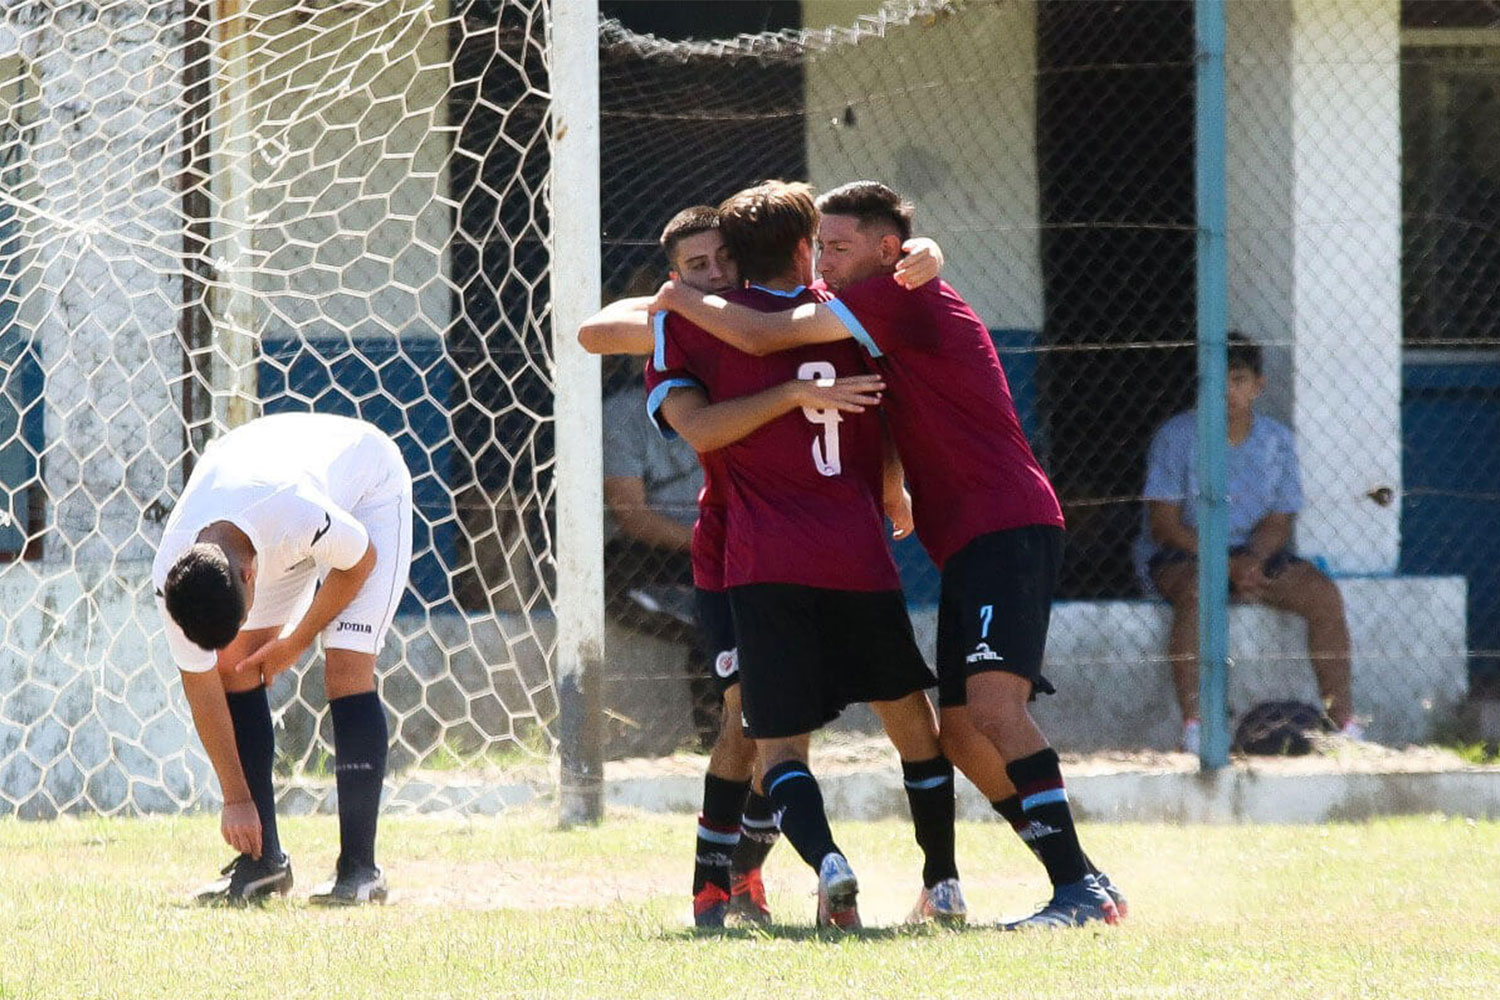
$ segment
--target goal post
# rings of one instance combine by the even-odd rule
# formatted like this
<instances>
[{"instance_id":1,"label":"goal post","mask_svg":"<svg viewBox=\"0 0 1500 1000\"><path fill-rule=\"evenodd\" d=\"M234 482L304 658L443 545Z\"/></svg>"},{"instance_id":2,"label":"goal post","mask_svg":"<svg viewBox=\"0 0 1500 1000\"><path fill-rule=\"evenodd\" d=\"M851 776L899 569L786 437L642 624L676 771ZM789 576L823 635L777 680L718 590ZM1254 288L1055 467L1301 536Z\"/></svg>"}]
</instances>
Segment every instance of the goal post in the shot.
<instances>
[{"instance_id":1,"label":"goal post","mask_svg":"<svg viewBox=\"0 0 1500 1000\"><path fill-rule=\"evenodd\" d=\"M575 332L600 305L598 0L552 0L551 36L552 125L552 336L555 388L558 577L556 670L560 761L559 816L564 825L600 821L603 815L603 779L601 686L604 655L602 448L599 359L581 348Z\"/></svg>"}]
</instances>

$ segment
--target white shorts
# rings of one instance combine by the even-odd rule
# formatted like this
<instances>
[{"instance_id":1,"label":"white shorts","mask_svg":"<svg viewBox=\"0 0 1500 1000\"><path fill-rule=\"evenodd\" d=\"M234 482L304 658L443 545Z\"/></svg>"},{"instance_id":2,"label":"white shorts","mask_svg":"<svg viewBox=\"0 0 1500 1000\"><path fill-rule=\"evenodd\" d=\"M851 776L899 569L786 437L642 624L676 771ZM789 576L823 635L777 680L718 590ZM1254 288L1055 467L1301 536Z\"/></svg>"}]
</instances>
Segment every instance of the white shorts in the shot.
<instances>
[{"instance_id":1,"label":"white shorts","mask_svg":"<svg viewBox=\"0 0 1500 1000\"><path fill-rule=\"evenodd\" d=\"M407 583L412 557L413 481L396 445L387 438L371 439L373 449L377 444L384 453L370 456L387 466L389 474L348 511L365 528L377 554L376 564L356 596L321 633L323 647L375 654L380 652ZM303 570L288 573L273 581L258 580L252 605L242 630L295 626L310 605L323 575L311 560Z\"/></svg>"}]
</instances>

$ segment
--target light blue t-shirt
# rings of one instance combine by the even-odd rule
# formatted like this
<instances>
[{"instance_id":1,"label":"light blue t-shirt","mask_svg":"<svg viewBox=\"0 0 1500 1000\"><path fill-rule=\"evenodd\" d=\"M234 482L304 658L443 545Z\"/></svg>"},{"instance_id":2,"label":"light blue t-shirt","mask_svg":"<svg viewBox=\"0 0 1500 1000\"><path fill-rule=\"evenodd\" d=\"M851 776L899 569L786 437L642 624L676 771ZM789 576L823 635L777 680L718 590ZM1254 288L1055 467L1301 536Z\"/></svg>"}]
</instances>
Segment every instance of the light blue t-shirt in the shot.
<instances>
[{"instance_id":1,"label":"light blue t-shirt","mask_svg":"<svg viewBox=\"0 0 1500 1000\"><path fill-rule=\"evenodd\" d=\"M703 470L693 449L679 437L663 437L647 413L644 388L638 382L604 399L602 406L603 428L603 473L605 477L631 477L643 480L647 506L683 525L692 525L698 517L698 496L704 484ZM619 530L612 517L606 515L606 535L613 538Z\"/></svg>"},{"instance_id":2,"label":"light blue t-shirt","mask_svg":"<svg viewBox=\"0 0 1500 1000\"><path fill-rule=\"evenodd\" d=\"M1296 514L1304 502L1292 430L1271 418L1256 414L1246 440L1228 448L1228 533L1230 548L1246 544L1255 525L1270 513ZM1180 503L1185 525L1196 529L1198 484L1196 410L1185 411L1167 420L1157 431L1150 445L1143 499ZM1145 567L1158 546L1151 537L1149 507L1143 503L1142 528L1133 550L1136 573L1147 593L1155 593Z\"/></svg>"}]
</instances>

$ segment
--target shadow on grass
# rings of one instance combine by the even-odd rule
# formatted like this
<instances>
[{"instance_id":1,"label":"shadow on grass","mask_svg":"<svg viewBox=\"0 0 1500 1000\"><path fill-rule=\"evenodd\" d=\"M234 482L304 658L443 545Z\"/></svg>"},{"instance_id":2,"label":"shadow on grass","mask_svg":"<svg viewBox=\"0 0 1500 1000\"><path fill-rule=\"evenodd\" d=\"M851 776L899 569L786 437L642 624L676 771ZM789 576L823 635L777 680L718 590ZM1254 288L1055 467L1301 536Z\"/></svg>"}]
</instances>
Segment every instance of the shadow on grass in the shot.
<instances>
[{"instance_id":1,"label":"shadow on grass","mask_svg":"<svg viewBox=\"0 0 1500 1000\"><path fill-rule=\"evenodd\" d=\"M929 937L1001 929L996 927L970 926L949 928L926 924L913 926L899 925L865 928L855 931L799 925L772 924L763 926L741 926L725 928L686 928L662 933L661 939L667 941L689 941L705 939L739 940L837 941L846 939L876 941Z\"/></svg>"}]
</instances>

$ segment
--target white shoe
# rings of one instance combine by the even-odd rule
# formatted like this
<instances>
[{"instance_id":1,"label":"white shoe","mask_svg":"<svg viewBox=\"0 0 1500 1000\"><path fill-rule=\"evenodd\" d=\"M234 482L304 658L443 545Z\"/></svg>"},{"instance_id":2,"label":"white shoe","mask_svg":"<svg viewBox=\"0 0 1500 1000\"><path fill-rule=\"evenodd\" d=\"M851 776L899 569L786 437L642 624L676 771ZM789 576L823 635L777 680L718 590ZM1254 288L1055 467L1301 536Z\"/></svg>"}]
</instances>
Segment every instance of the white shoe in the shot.
<instances>
[{"instance_id":1,"label":"white shoe","mask_svg":"<svg viewBox=\"0 0 1500 1000\"><path fill-rule=\"evenodd\" d=\"M819 875L817 926L857 931L862 926L856 904L858 885L855 876L846 859L839 853L830 853L821 861Z\"/></svg>"},{"instance_id":2,"label":"white shoe","mask_svg":"<svg viewBox=\"0 0 1500 1000\"><path fill-rule=\"evenodd\" d=\"M1182 732L1179 740L1178 749L1182 752L1194 755L1199 755L1201 751L1201 725L1199 720L1195 718L1186 720L1183 724Z\"/></svg>"},{"instance_id":3,"label":"white shoe","mask_svg":"<svg viewBox=\"0 0 1500 1000\"><path fill-rule=\"evenodd\" d=\"M1365 730L1355 719L1351 718L1343 726L1339 731L1339 735L1348 740L1355 742L1366 742Z\"/></svg>"},{"instance_id":4,"label":"white shoe","mask_svg":"<svg viewBox=\"0 0 1500 1000\"><path fill-rule=\"evenodd\" d=\"M334 878L316 888L309 899L309 903L316 906L355 906L365 904L383 904L387 901L388 893L387 883L382 871L375 866L359 866L341 874L336 874Z\"/></svg>"},{"instance_id":5,"label":"white shoe","mask_svg":"<svg viewBox=\"0 0 1500 1000\"><path fill-rule=\"evenodd\" d=\"M959 881L955 877L942 881L931 887L924 887L916 904L907 918L907 924L920 924L930 921L946 926L962 926L966 921L967 908Z\"/></svg>"}]
</instances>

